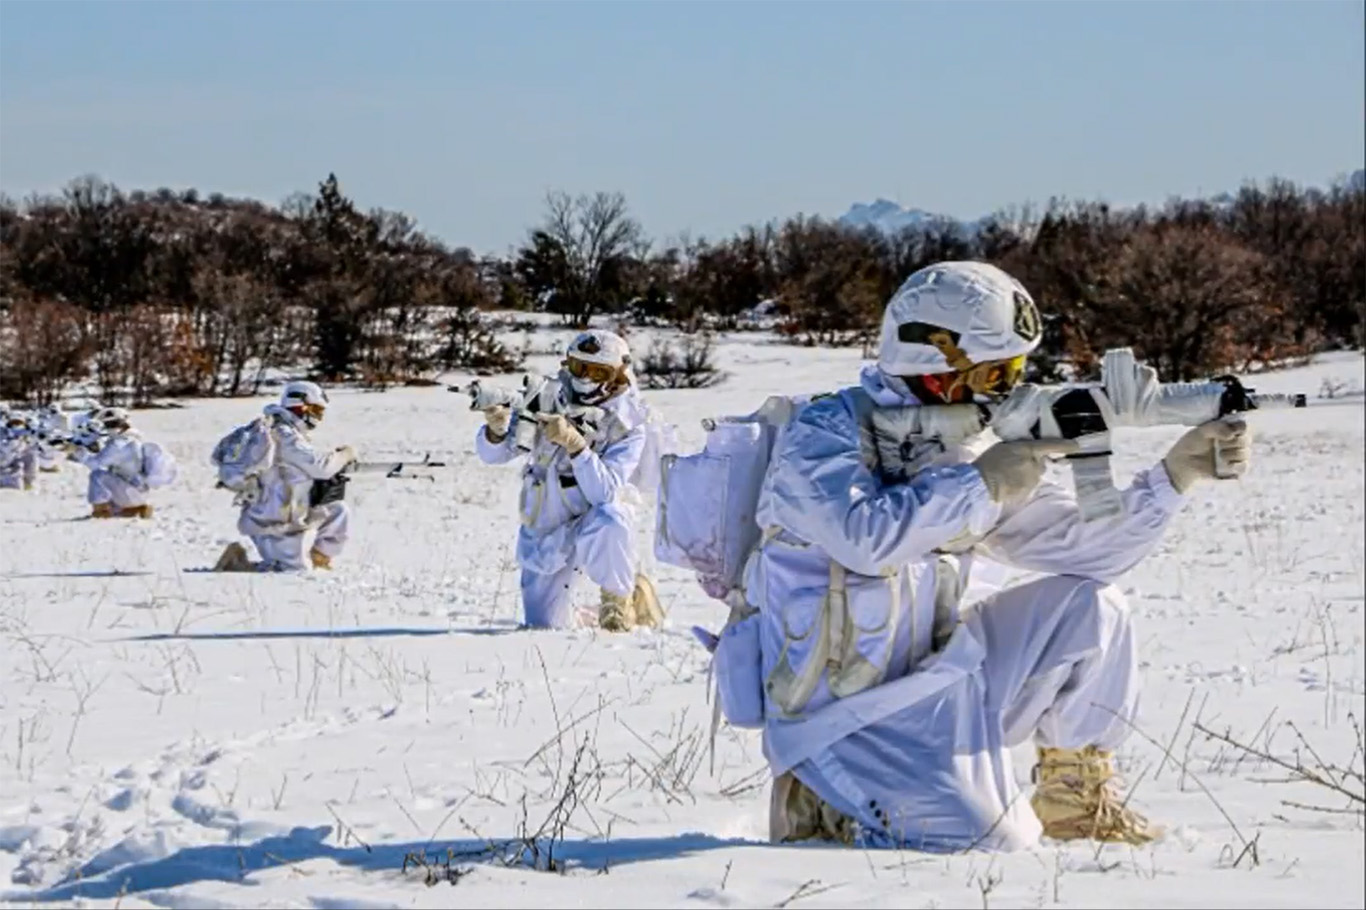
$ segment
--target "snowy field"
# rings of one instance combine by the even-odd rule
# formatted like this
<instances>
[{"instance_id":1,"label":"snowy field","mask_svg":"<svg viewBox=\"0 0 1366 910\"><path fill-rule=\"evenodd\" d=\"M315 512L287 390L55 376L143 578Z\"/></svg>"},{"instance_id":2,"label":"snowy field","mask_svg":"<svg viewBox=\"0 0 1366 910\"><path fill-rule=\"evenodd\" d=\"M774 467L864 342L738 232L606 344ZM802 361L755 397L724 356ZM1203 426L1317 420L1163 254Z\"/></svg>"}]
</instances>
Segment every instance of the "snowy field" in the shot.
<instances>
[{"instance_id":1,"label":"snowy field","mask_svg":"<svg viewBox=\"0 0 1366 910\"><path fill-rule=\"evenodd\" d=\"M452 465L429 479L357 478L347 492L356 514L352 543L333 574L257 577L205 573L236 530L228 494L214 490L207 452L224 431L256 414L267 399L188 402L185 408L137 412L134 420L181 461L181 480L158 497L152 522L87 522L83 468L42 476L37 496L0 491L0 903L16 906L383 908L468 906L1363 907L1363 831L1346 797L1200 731L1197 725L1294 765L1363 768L1356 725L1366 714L1363 620L1366 554L1362 356L1348 354L1249 381L1261 391L1306 391L1315 408L1255 415L1255 465L1244 481L1198 487L1159 551L1122 581L1136 616L1145 693L1139 728L1120 755L1134 803L1170 832L1146 848L1049 845L1015 855L932 855L766 844L767 791L758 734L722 728L710 758L705 654L687 631L694 622L718 629L726 612L679 570L657 569L669 624L659 633L518 632L517 573L509 558L516 525L517 468L479 465L471 447L478 420L463 397L440 388L336 393L319 444L355 443L367 458L430 452ZM715 390L646 393L695 449L703 415L752 410L767 394L829 389L855 380L859 351L807 350L732 336L717 349L728 379ZM1180 428L1122 433L1118 478L1162 455ZM1358 392L1329 404L1315 400L1325 378ZM1339 773L1331 781L1360 794L1361 778ZM597 592L583 585L577 599L593 607Z\"/></svg>"}]
</instances>

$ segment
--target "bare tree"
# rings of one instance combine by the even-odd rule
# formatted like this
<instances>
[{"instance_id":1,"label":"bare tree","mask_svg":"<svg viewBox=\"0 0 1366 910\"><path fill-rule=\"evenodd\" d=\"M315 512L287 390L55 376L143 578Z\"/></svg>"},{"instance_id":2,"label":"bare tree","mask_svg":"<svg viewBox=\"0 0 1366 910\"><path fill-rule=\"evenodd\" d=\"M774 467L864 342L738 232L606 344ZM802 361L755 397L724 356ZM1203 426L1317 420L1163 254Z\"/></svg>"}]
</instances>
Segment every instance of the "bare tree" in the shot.
<instances>
[{"instance_id":1,"label":"bare tree","mask_svg":"<svg viewBox=\"0 0 1366 910\"><path fill-rule=\"evenodd\" d=\"M1164 380L1191 380L1234 363L1240 347L1257 340L1264 331L1262 321L1280 316L1279 304L1267 289L1271 286L1264 257L1221 234L1217 228L1162 222L1135 234L1115 255L1097 281L1100 306L1091 314L1092 338L1107 347L1132 343L1141 357L1155 365Z\"/></svg>"},{"instance_id":2,"label":"bare tree","mask_svg":"<svg viewBox=\"0 0 1366 910\"><path fill-rule=\"evenodd\" d=\"M35 300L25 297L8 301L8 306L0 307L0 398L30 399L42 404L57 399L65 383L80 376L87 366L90 353L82 331L83 312L73 304L49 300Z\"/></svg>"},{"instance_id":3,"label":"bare tree","mask_svg":"<svg viewBox=\"0 0 1366 910\"><path fill-rule=\"evenodd\" d=\"M630 261L643 255L648 245L639 222L631 217L623 194L602 192L574 197L558 190L547 195L547 212L542 226L532 233L530 243L519 255L519 271L548 309L563 314L573 325L586 326L595 312L615 310L628 297L627 267Z\"/></svg>"}]
</instances>

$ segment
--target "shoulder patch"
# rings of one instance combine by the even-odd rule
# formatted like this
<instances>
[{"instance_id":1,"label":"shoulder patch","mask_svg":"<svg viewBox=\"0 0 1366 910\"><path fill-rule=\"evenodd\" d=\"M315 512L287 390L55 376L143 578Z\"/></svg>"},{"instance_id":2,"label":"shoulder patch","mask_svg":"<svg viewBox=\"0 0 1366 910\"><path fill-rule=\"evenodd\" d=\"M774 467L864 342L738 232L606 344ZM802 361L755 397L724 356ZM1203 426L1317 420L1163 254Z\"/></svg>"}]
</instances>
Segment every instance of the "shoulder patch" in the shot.
<instances>
[{"instance_id":1,"label":"shoulder patch","mask_svg":"<svg viewBox=\"0 0 1366 910\"><path fill-rule=\"evenodd\" d=\"M1013 329L1016 334L1026 341L1031 342L1035 341L1041 336L1041 320L1036 306L1028 296L1018 291L1014 291L1014 311Z\"/></svg>"}]
</instances>

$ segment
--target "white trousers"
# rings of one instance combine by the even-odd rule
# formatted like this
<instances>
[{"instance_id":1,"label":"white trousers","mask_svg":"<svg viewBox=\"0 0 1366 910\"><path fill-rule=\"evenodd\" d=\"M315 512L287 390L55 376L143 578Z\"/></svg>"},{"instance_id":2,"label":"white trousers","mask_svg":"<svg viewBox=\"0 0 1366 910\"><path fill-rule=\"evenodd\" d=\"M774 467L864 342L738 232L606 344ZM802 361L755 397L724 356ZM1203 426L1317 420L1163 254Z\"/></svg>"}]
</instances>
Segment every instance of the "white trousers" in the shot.
<instances>
[{"instance_id":1,"label":"white trousers","mask_svg":"<svg viewBox=\"0 0 1366 910\"><path fill-rule=\"evenodd\" d=\"M566 564L556 571L547 573L535 572L524 567L521 576L521 588L525 625L537 628L569 628L573 623L570 598L574 578L581 572L599 587L623 596L630 596L634 588L637 562L629 513L616 505L608 503L596 506L572 522L568 531L572 549Z\"/></svg>"},{"instance_id":2,"label":"white trousers","mask_svg":"<svg viewBox=\"0 0 1366 910\"><path fill-rule=\"evenodd\" d=\"M117 509L123 509L145 505L147 501L147 492L139 489L121 478L106 470L92 470L89 477L87 498L90 504L108 504Z\"/></svg>"},{"instance_id":3,"label":"white trousers","mask_svg":"<svg viewBox=\"0 0 1366 910\"><path fill-rule=\"evenodd\" d=\"M251 540L261 557L260 571L296 571L309 567L305 546L307 537L313 533L312 548L331 558L340 555L349 536L349 510L344 502L334 502L313 508L310 513L311 518L319 521L315 531L307 530L281 535L250 535Z\"/></svg>"},{"instance_id":4,"label":"white trousers","mask_svg":"<svg viewBox=\"0 0 1366 910\"><path fill-rule=\"evenodd\" d=\"M1134 641L1127 604L1118 588L1074 576L1053 576L1007 589L966 610L954 637L971 634L985 649L985 658L975 671L941 690L839 740L793 769L797 777L827 802L865 827L868 846L903 846L921 850L1017 849L1037 843L1041 825L1018 787L1009 749L1032 740L1040 746L1113 749L1125 740L1138 705L1139 688Z\"/></svg>"}]
</instances>

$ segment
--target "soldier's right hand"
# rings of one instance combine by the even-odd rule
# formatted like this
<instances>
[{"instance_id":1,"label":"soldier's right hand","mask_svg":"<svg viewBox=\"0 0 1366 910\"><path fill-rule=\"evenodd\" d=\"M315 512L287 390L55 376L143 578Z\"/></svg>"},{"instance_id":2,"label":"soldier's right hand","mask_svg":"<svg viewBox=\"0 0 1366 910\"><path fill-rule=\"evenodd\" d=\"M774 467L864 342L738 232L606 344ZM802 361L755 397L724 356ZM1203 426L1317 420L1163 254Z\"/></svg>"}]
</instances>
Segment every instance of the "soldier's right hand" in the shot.
<instances>
[{"instance_id":1,"label":"soldier's right hand","mask_svg":"<svg viewBox=\"0 0 1366 910\"><path fill-rule=\"evenodd\" d=\"M1030 496L1042 478L1049 457L1078 451L1079 445L1073 440L1028 440L996 443L980 455L973 463L981 474L992 500L1004 504L1021 502Z\"/></svg>"}]
</instances>

